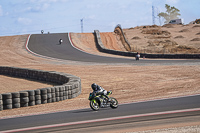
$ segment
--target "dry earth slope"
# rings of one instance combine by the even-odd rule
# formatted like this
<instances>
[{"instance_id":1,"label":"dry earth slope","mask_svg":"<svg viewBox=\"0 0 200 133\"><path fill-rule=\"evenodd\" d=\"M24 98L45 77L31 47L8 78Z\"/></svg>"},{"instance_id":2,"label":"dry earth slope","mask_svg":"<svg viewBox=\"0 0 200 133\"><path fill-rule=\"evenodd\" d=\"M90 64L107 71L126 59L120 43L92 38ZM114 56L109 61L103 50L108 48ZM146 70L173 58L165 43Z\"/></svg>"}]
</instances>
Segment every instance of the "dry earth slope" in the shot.
<instances>
[{"instance_id":1,"label":"dry earth slope","mask_svg":"<svg viewBox=\"0 0 200 133\"><path fill-rule=\"evenodd\" d=\"M200 54L200 25L198 24L181 25L171 24L167 24L163 26L152 25L154 26L143 26L126 29L124 29L124 32L127 39L131 46L131 47L134 52L138 51L142 53L168 53L182 53L180 54L189 53L196 53Z\"/></svg>"}]
</instances>

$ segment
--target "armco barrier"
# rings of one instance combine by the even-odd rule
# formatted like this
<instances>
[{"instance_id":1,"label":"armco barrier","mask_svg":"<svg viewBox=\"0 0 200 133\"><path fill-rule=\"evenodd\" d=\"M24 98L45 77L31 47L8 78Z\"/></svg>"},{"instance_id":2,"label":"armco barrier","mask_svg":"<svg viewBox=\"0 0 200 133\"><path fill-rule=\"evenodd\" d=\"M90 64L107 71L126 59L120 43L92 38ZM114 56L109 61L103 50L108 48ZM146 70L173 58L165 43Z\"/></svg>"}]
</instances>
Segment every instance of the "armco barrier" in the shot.
<instances>
[{"instance_id":1,"label":"armco barrier","mask_svg":"<svg viewBox=\"0 0 200 133\"><path fill-rule=\"evenodd\" d=\"M15 92L0 94L0 111L2 110L16 108L31 106L42 104L44 104L54 102L58 102L63 100L68 99L74 98L81 94L81 79L78 77L69 74L58 72L50 71L46 71L31 69L12 67L0 66L0 75L2 75L21 78L38 80L41 81L51 82L58 85L52 87L44 88L33 90L26 90L18 92Z\"/></svg>"},{"instance_id":2,"label":"armco barrier","mask_svg":"<svg viewBox=\"0 0 200 133\"><path fill-rule=\"evenodd\" d=\"M175 59L200 59L200 54L152 54L140 53L140 57L151 58L160 58ZM112 54L125 56L134 57L136 56L136 52L126 52L113 50L105 48L101 40L100 34L98 30L94 30L94 33L95 37L98 50L102 52Z\"/></svg>"}]
</instances>

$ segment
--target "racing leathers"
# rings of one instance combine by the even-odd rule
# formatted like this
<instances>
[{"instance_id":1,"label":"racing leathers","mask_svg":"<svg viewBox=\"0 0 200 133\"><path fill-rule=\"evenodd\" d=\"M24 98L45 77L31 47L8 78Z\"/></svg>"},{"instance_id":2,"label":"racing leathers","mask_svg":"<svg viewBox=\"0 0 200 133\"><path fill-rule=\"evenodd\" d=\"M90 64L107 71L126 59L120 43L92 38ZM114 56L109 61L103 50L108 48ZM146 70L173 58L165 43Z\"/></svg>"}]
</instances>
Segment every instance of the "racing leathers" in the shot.
<instances>
[{"instance_id":1,"label":"racing leathers","mask_svg":"<svg viewBox=\"0 0 200 133\"><path fill-rule=\"evenodd\" d=\"M110 99L107 95L107 91L102 87L98 85L96 85L96 88L93 88L93 93L97 95L101 95L105 96L108 100L109 102L110 100ZM101 107L103 107L103 102L101 99Z\"/></svg>"}]
</instances>

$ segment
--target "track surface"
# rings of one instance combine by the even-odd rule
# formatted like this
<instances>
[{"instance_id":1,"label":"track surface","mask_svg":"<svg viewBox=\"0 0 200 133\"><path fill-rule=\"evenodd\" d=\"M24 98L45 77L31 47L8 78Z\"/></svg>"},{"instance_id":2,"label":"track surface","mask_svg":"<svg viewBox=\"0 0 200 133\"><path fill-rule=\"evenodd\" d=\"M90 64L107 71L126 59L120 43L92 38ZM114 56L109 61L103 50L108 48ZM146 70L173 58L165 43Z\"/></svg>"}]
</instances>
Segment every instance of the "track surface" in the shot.
<instances>
[{"instance_id":1,"label":"track surface","mask_svg":"<svg viewBox=\"0 0 200 133\"><path fill-rule=\"evenodd\" d=\"M137 103L125 104L121 105L116 109L106 108L102 108L98 111L97 112L90 109L91 108L78 110L60 112L54 113L45 114L29 116L15 118L1 119L0 122L0 131L15 129L31 127L56 124L62 123L66 123L80 121L92 120L105 118L123 116L134 115L151 113L168 111L179 110L187 109L198 108L200 107L200 94L195 96L183 97L179 98L167 99L152 101L143 102ZM168 117L177 117L189 115L200 115L200 111L195 111L193 112L182 112L186 114L182 114L184 115L170 114L166 116ZM148 118L143 118L143 121L148 120L159 119L163 119L167 117L165 116L160 117L162 118L156 118L156 116L148 116ZM136 122L141 120L142 119L135 118L132 119ZM110 125L113 122L109 122ZM70 126L67 128L71 128ZM161 115L165 115L165 112L164 114ZM89 125L88 123L87 126Z\"/></svg>"},{"instance_id":2,"label":"track surface","mask_svg":"<svg viewBox=\"0 0 200 133\"><path fill-rule=\"evenodd\" d=\"M107 57L89 54L86 53L78 50L73 47L70 42L67 33L62 33L58 34L46 34L40 35L42 34L37 34L31 35L29 42L28 47L31 51L40 55L47 56L45 57L50 57L59 59L77 61L86 62L105 63L117 63L134 64L136 63L135 58L132 59L122 58ZM187 63L191 63L200 62L200 60L139 60L141 61L137 61L137 64L149 64L153 63L162 64L168 64L170 65L176 63L182 64ZM58 41L61 37L63 40L63 42L60 46L58 42Z\"/></svg>"}]
</instances>

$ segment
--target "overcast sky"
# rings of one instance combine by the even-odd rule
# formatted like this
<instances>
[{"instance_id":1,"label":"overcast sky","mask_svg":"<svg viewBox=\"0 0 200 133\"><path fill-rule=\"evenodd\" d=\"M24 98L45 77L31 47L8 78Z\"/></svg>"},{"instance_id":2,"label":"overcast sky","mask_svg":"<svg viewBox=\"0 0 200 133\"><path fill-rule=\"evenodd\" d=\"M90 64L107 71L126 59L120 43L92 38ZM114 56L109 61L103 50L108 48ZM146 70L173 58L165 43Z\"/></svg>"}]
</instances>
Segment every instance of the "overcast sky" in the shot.
<instances>
[{"instance_id":1,"label":"overcast sky","mask_svg":"<svg viewBox=\"0 0 200 133\"><path fill-rule=\"evenodd\" d=\"M152 4L155 8L154 12L156 16L160 12L166 12L165 4L169 4L170 6L174 6L180 10L181 18L183 18L185 24L195 20L196 18L200 18L200 12L199 8L200 4L200 0L0 0L0 36L14 35L29 34L40 33L42 29L46 33L74 32L79 33L81 32L81 19L83 19L83 32L92 32L97 29L101 32L112 32L117 24L121 24L122 28L129 28L137 26L146 25L152 25ZM157 25L160 25L159 20L156 18L155 21Z\"/></svg>"}]
</instances>

